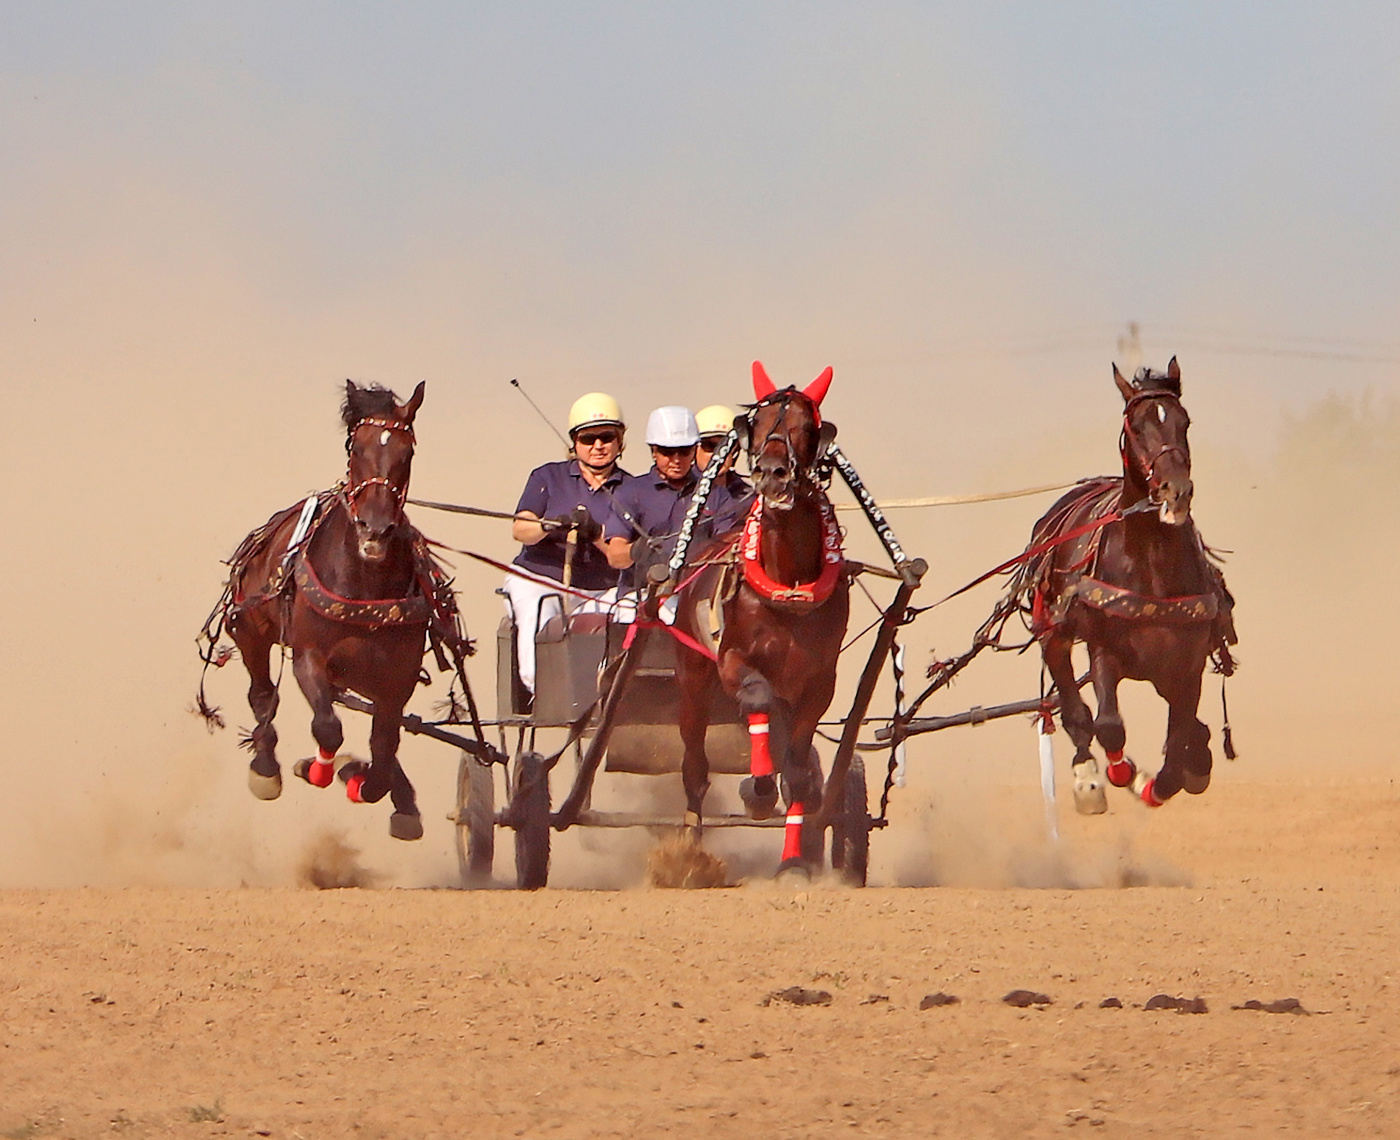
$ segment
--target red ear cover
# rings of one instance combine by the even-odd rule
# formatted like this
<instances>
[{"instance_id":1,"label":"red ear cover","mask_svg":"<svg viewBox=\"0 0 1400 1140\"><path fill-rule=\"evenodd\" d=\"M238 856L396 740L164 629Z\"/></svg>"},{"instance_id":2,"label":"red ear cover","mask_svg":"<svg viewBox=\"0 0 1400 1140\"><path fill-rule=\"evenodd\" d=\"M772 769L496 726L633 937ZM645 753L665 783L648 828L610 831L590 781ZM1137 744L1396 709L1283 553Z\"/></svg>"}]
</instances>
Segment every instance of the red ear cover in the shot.
<instances>
[{"instance_id":1,"label":"red ear cover","mask_svg":"<svg viewBox=\"0 0 1400 1140\"><path fill-rule=\"evenodd\" d=\"M763 365L760 361L755 360L752 365L752 373L753 385L756 399L761 400L774 393L776 389L768 375Z\"/></svg>"},{"instance_id":2,"label":"red ear cover","mask_svg":"<svg viewBox=\"0 0 1400 1140\"><path fill-rule=\"evenodd\" d=\"M819 406L827 393L833 377L833 369L829 365L815 380L804 389L804 394Z\"/></svg>"}]
</instances>

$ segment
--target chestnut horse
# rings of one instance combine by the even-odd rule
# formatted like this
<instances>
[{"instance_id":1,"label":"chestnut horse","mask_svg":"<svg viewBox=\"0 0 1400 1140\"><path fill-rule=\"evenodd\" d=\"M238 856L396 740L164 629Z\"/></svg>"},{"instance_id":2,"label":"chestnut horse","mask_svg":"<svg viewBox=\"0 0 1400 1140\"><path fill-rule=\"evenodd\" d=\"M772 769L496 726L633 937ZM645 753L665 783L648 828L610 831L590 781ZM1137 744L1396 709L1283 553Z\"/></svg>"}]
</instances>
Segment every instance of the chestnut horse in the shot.
<instances>
[{"instance_id":1,"label":"chestnut horse","mask_svg":"<svg viewBox=\"0 0 1400 1140\"><path fill-rule=\"evenodd\" d=\"M1213 763L1209 728L1196 716L1205 664L1213 656L1219 672L1232 673L1233 601L1193 522L1189 417L1182 403L1180 370L1174 356L1163 374L1140 368L1131 384L1114 365L1113 377L1125 403L1121 438L1122 476L1089 480L1060 499L1035 525L1031 546L1082 531L1026 566L1018 587L1031 595L1032 627L1060 699L1062 723L1077 748L1072 764L1076 805L1081 814L1099 814L1107 808L1099 766L1089 748L1095 736L1106 753L1108 782L1131 789L1149 806L1159 806L1182 789L1200 795L1209 785ZM1124 678L1151 682L1170 707L1162 767L1154 777L1142 772L1124 754L1126 735L1116 691ZM1087 645L1098 714L1093 716L1081 696L1070 654L1079 640Z\"/></svg>"},{"instance_id":2,"label":"chestnut horse","mask_svg":"<svg viewBox=\"0 0 1400 1140\"><path fill-rule=\"evenodd\" d=\"M836 435L834 425L822 422L819 407L833 376L829 367L806 390L776 389L760 362L752 364L756 403L734 423L749 454L757 497L742 530L699 554L695 563L709 563L679 593L676 627L701 646L714 640L708 622L699 620L699 605L718 597L722 628L715 660L681 644L676 647L680 695L679 726L685 747L682 769L690 827L699 830L710 771L704 745L711 685L720 684L747 716L751 745L751 774L741 785L741 796L752 818L769 818L775 812L781 775L787 802L785 846L780 870L811 867L821 859L821 832L803 828L804 812L820 808L823 779L810 742L834 694L837 661L849 615L849 587L834 513L817 475L819 460Z\"/></svg>"},{"instance_id":3,"label":"chestnut horse","mask_svg":"<svg viewBox=\"0 0 1400 1140\"><path fill-rule=\"evenodd\" d=\"M273 721L280 698L270 667L270 654L279 643L291 649L294 676L313 711L312 728L319 755L295 764L294 773L316 787L330 786L344 732L332 702L341 691L352 690L373 703L369 764L355 759L338 765L350 800L373 804L389 793L393 804L390 833L400 839L420 839L422 826L414 790L397 759L402 711L419 681L429 625L438 636L451 625L445 640L455 655L466 650L449 590L435 572L422 538L403 514L415 444L413 421L426 387L421 382L406 404L380 386L361 388L348 380L341 414L347 433L348 472L343 485L280 513L244 540L235 557L219 615L237 646L250 676L249 701L258 723L251 733L250 789L261 799L275 799L283 789Z\"/></svg>"}]
</instances>

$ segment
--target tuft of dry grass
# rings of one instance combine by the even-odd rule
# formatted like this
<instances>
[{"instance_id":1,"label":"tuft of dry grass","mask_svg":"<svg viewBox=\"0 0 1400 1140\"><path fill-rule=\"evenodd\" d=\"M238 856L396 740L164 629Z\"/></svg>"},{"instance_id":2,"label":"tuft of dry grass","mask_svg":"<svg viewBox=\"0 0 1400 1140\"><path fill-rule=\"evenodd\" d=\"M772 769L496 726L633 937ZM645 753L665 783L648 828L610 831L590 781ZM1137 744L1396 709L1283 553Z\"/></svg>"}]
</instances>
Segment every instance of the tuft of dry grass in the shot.
<instances>
[{"instance_id":1,"label":"tuft of dry grass","mask_svg":"<svg viewBox=\"0 0 1400 1140\"><path fill-rule=\"evenodd\" d=\"M671 889L690 889L732 886L727 865L723 860L707 851L684 829L663 839L647 854L647 878L652 886Z\"/></svg>"}]
</instances>

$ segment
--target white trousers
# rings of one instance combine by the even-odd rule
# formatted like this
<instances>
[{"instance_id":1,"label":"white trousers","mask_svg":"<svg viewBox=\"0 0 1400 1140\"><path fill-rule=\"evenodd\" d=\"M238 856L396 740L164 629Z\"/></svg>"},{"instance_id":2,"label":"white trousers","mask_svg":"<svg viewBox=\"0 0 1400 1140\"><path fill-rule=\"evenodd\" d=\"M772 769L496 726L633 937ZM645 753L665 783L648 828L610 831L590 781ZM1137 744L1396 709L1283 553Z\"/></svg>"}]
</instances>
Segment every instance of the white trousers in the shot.
<instances>
[{"instance_id":1,"label":"white trousers","mask_svg":"<svg viewBox=\"0 0 1400 1140\"><path fill-rule=\"evenodd\" d=\"M506 609L516 628L517 669L522 682L531 693L535 693L535 636L549 619L561 613L562 584L528 579L511 574L506 577L504 585ZM606 612L615 605L616 591L612 589L600 591L579 590L593 601L570 597L570 612Z\"/></svg>"}]
</instances>

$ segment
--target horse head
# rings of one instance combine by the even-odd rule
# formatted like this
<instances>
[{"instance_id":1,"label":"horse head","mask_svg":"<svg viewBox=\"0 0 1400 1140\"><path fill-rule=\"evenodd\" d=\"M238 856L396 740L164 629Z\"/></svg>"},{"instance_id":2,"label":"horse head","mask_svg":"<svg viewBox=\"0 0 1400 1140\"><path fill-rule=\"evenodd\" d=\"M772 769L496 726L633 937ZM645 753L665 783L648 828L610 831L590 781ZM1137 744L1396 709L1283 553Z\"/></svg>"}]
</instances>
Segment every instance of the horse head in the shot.
<instances>
[{"instance_id":1,"label":"horse head","mask_svg":"<svg viewBox=\"0 0 1400 1140\"><path fill-rule=\"evenodd\" d=\"M344 499L351 519L360 557L371 562L383 561L388 552L390 540L405 521L403 509L407 494L415 442L412 423L424 397L425 382L420 382L408 402L400 405L394 392L376 385L363 388L348 380L341 415L347 430L348 467Z\"/></svg>"},{"instance_id":2,"label":"horse head","mask_svg":"<svg viewBox=\"0 0 1400 1140\"><path fill-rule=\"evenodd\" d=\"M1160 521L1178 527L1189 520L1193 490L1188 434L1190 419L1181 402L1181 373L1174 356L1163 375L1141 367L1131 382L1123 377L1115 364L1113 368L1114 380L1125 401L1122 437L1120 442L1125 482L1158 506Z\"/></svg>"},{"instance_id":3,"label":"horse head","mask_svg":"<svg viewBox=\"0 0 1400 1140\"><path fill-rule=\"evenodd\" d=\"M777 390L760 361L753 362L753 382L757 402L734 422L742 444L748 449L755 488L768 508L790 510L797 501L819 490L815 468L835 437L835 425L821 421L820 404L830 385L833 371L829 366L803 391L791 386Z\"/></svg>"}]
</instances>

